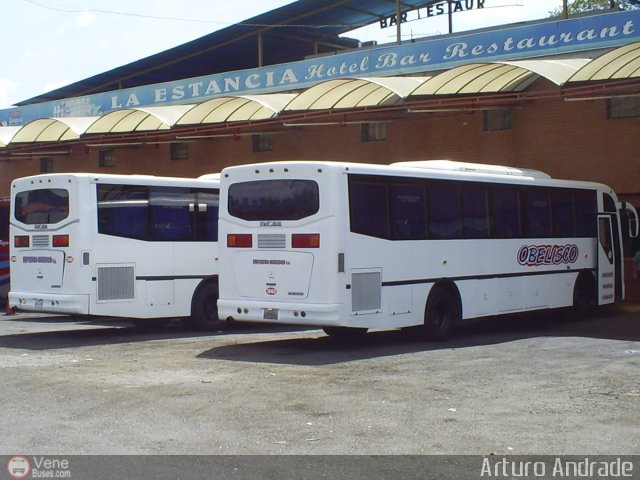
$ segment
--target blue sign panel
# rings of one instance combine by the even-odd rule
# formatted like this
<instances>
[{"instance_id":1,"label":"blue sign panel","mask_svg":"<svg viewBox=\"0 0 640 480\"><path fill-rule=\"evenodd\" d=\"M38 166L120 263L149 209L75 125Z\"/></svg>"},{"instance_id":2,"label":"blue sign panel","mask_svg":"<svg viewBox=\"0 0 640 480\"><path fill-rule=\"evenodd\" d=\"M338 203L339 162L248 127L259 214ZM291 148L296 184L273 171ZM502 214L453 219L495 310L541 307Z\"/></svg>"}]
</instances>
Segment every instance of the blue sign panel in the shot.
<instances>
[{"instance_id":1,"label":"blue sign panel","mask_svg":"<svg viewBox=\"0 0 640 480\"><path fill-rule=\"evenodd\" d=\"M424 73L476 62L519 59L619 46L640 40L640 10L610 13L455 36L450 36L376 48L357 50L335 55L319 57L297 62L205 76L19 107L0 110L0 125L21 125L34 119L46 117L97 116L117 109L159 105L197 103L217 96L268 93L305 88L326 80L344 77L386 76Z\"/></svg>"}]
</instances>

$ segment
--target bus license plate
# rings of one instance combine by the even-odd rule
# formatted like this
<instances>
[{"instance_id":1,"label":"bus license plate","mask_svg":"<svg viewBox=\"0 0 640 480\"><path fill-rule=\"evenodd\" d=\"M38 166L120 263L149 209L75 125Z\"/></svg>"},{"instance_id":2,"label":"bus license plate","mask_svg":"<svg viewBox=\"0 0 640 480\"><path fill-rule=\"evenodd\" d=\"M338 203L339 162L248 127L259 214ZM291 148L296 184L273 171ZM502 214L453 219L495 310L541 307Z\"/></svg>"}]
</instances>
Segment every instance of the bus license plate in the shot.
<instances>
[{"instance_id":1,"label":"bus license plate","mask_svg":"<svg viewBox=\"0 0 640 480\"><path fill-rule=\"evenodd\" d=\"M35 301L34 308L39 309L43 309L43 299L35 299Z\"/></svg>"},{"instance_id":2,"label":"bus license plate","mask_svg":"<svg viewBox=\"0 0 640 480\"><path fill-rule=\"evenodd\" d=\"M278 318L278 309L264 309L263 319L268 320L277 320Z\"/></svg>"}]
</instances>

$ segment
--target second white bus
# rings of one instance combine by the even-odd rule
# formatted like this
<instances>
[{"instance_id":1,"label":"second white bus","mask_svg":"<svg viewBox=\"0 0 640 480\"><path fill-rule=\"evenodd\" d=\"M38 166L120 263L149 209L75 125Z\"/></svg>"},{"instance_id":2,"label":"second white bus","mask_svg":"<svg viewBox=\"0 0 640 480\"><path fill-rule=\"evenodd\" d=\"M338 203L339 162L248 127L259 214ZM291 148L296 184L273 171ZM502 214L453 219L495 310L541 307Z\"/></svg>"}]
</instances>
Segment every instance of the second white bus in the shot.
<instances>
[{"instance_id":1,"label":"second white bus","mask_svg":"<svg viewBox=\"0 0 640 480\"><path fill-rule=\"evenodd\" d=\"M218 286L218 222L219 176L215 174L199 179L192 179L133 175L111 175L80 173L38 175L14 180L11 186L10 237L11 288L9 294L9 305L17 310L78 315L121 317L137 319L186 318L194 328L213 329L218 326L217 308Z\"/></svg>"},{"instance_id":2,"label":"second white bus","mask_svg":"<svg viewBox=\"0 0 640 480\"><path fill-rule=\"evenodd\" d=\"M397 163L389 166L326 162L282 162L230 167L222 171L220 211L220 298L218 304L219 318L320 326L332 336L356 336L372 328L411 328L435 339L447 338L458 321L477 317L552 308L572 307L577 313L624 297L621 209L629 211L632 234L637 236L637 215L633 207L619 202L611 188L601 184L553 179L541 172L506 167L439 161Z\"/></svg>"}]
</instances>

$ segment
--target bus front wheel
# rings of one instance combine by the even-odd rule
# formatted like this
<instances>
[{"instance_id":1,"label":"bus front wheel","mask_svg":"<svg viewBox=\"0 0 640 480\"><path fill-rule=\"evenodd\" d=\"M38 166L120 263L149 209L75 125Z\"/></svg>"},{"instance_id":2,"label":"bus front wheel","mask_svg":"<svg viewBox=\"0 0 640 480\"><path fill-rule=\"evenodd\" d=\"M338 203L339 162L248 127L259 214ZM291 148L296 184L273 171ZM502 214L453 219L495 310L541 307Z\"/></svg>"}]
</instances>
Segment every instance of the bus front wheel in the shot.
<instances>
[{"instance_id":1,"label":"bus front wheel","mask_svg":"<svg viewBox=\"0 0 640 480\"><path fill-rule=\"evenodd\" d=\"M460 319L461 314L460 309L459 302L454 292L449 288L437 286L432 289L429 295L425 309L425 314L423 331L425 339L441 341L449 338L452 334L454 326Z\"/></svg>"},{"instance_id":2,"label":"bus front wheel","mask_svg":"<svg viewBox=\"0 0 640 480\"><path fill-rule=\"evenodd\" d=\"M574 287L573 298L573 305L571 313L571 319L576 320L581 320L587 317L592 311L595 304L595 288L593 276L584 272L578 276Z\"/></svg>"},{"instance_id":3,"label":"bus front wheel","mask_svg":"<svg viewBox=\"0 0 640 480\"><path fill-rule=\"evenodd\" d=\"M192 303L191 316L188 320L189 325L194 329L199 330L211 331L221 329L222 323L218 317L217 303L218 297L218 284L215 282L210 282L201 286L195 293Z\"/></svg>"}]
</instances>

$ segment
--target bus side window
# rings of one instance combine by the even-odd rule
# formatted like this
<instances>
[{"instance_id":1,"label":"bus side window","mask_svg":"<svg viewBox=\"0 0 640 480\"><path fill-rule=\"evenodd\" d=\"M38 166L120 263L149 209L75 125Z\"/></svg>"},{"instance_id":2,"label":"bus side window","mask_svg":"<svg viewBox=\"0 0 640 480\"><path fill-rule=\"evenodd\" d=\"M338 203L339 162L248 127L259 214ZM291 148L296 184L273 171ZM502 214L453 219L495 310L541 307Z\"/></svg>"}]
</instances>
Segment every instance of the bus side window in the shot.
<instances>
[{"instance_id":1,"label":"bus side window","mask_svg":"<svg viewBox=\"0 0 640 480\"><path fill-rule=\"evenodd\" d=\"M576 235L579 237L596 237L596 198L594 192L586 191L576 191L575 196Z\"/></svg>"},{"instance_id":2,"label":"bus side window","mask_svg":"<svg viewBox=\"0 0 640 480\"><path fill-rule=\"evenodd\" d=\"M611 242L612 235L611 230L611 224L609 218L599 218L599 242L603 249L609 262L609 263L613 263L613 248Z\"/></svg>"},{"instance_id":3,"label":"bus side window","mask_svg":"<svg viewBox=\"0 0 640 480\"><path fill-rule=\"evenodd\" d=\"M566 189L554 190L551 193L552 235L556 237L571 237L575 236L576 226L574 211L574 200L573 191Z\"/></svg>"},{"instance_id":4,"label":"bus side window","mask_svg":"<svg viewBox=\"0 0 640 480\"><path fill-rule=\"evenodd\" d=\"M516 238L521 236L520 221L520 207L518 191L514 189L501 187L493 188L492 195L492 200L494 228L493 235L498 238Z\"/></svg>"},{"instance_id":5,"label":"bus side window","mask_svg":"<svg viewBox=\"0 0 640 480\"><path fill-rule=\"evenodd\" d=\"M189 204L195 203L195 195L174 188L170 189L156 189L152 190L150 196L151 224L151 239L163 241L184 241L193 240L193 231L189 211Z\"/></svg>"},{"instance_id":6,"label":"bus side window","mask_svg":"<svg viewBox=\"0 0 640 480\"><path fill-rule=\"evenodd\" d=\"M139 186L99 184L97 188L98 212L98 233L121 237L145 240L147 235L148 201L148 188Z\"/></svg>"},{"instance_id":7,"label":"bus side window","mask_svg":"<svg viewBox=\"0 0 640 480\"><path fill-rule=\"evenodd\" d=\"M9 237L9 203L0 203L0 240L8 241ZM6 205L6 208L3 207Z\"/></svg>"},{"instance_id":8,"label":"bus side window","mask_svg":"<svg viewBox=\"0 0 640 480\"><path fill-rule=\"evenodd\" d=\"M350 226L352 232L380 238L389 238L389 217L387 197L387 185L383 183L350 182L349 187Z\"/></svg>"},{"instance_id":9,"label":"bus side window","mask_svg":"<svg viewBox=\"0 0 640 480\"><path fill-rule=\"evenodd\" d=\"M479 185L462 185L462 210L463 234L465 238L487 238L490 234L490 221L488 205L488 197L486 188Z\"/></svg>"},{"instance_id":10,"label":"bus side window","mask_svg":"<svg viewBox=\"0 0 640 480\"><path fill-rule=\"evenodd\" d=\"M551 234L551 216L549 194L546 189L532 189L523 193L524 219L523 225L524 227L524 235L530 237L549 237Z\"/></svg>"},{"instance_id":11,"label":"bus side window","mask_svg":"<svg viewBox=\"0 0 640 480\"><path fill-rule=\"evenodd\" d=\"M219 203L219 193L198 192L196 198L196 241L218 241L218 225Z\"/></svg>"},{"instance_id":12,"label":"bus side window","mask_svg":"<svg viewBox=\"0 0 640 480\"><path fill-rule=\"evenodd\" d=\"M425 196L424 187L417 185L391 185L391 208L392 230L392 239L409 240L423 239L426 237Z\"/></svg>"},{"instance_id":13,"label":"bus side window","mask_svg":"<svg viewBox=\"0 0 640 480\"><path fill-rule=\"evenodd\" d=\"M462 226L461 218L461 209L460 190L457 183L443 183L433 182L428 185L427 190L428 219L429 233L430 237L435 239L460 238Z\"/></svg>"}]
</instances>

